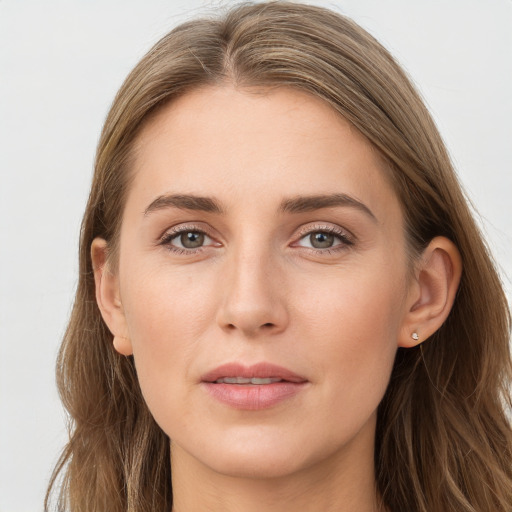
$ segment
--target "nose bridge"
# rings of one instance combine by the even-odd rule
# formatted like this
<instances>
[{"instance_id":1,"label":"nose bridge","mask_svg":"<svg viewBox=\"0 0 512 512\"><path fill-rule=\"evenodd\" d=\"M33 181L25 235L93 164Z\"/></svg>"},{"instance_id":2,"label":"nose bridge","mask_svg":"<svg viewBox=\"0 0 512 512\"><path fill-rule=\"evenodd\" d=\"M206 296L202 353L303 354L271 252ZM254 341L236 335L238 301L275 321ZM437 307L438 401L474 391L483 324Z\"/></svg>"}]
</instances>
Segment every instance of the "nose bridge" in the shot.
<instances>
[{"instance_id":1,"label":"nose bridge","mask_svg":"<svg viewBox=\"0 0 512 512\"><path fill-rule=\"evenodd\" d=\"M225 263L225 280L221 285L224 290L223 301L220 307L218 319L220 327L230 330L239 330L248 336L254 335L260 332L278 332L285 328L287 323L287 315L279 269L279 264L269 244L246 239L231 247Z\"/></svg>"}]
</instances>

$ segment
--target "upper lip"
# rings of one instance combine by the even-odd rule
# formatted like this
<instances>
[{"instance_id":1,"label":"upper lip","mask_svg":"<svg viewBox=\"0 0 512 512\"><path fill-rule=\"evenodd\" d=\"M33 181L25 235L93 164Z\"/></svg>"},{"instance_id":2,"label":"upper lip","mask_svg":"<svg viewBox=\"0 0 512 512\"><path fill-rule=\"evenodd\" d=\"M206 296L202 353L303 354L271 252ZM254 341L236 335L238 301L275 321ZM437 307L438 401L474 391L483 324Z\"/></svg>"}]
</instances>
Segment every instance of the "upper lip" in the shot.
<instances>
[{"instance_id":1,"label":"upper lip","mask_svg":"<svg viewBox=\"0 0 512 512\"><path fill-rule=\"evenodd\" d=\"M266 362L262 362L247 366L240 363L232 362L222 365L208 372L201 377L201 381L206 382L213 382L226 377L262 378L278 378L287 381L297 383L307 382L307 379L281 366Z\"/></svg>"}]
</instances>

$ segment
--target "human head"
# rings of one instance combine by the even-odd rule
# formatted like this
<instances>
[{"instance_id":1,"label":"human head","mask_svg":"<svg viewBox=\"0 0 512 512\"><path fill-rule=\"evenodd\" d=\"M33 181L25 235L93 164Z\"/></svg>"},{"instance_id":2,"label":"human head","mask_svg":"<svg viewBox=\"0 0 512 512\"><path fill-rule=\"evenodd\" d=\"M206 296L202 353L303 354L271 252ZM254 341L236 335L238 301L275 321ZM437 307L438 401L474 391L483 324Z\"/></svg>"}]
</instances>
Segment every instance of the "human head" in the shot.
<instances>
[{"instance_id":1,"label":"human head","mask_svg":"<svg viewBox=\"0 0 512 512\"><path fill-rule=\"evenodd\" d=\"M350 21L323 9L279 2L267 4L241 6L220 20L203 20L182 25L160 41L129 76L117 96L104 127L97 154L96 170L82 231L80 280L74 312L61 354L62 378L70 393L62 396L76 422L76 443L91 427L106 429L110 442L104 439L103 466L105 475L122 475L133 498L149 476L141 468L149 451L168 457L165 438L151 419L139 391L133 361L121 358L112 348L111 337L95 306L90 246L94 237L102 237L109 243L111 269L115 271L118 237L126 194L130 185L130 165L133 147L140 129L167 103L202 85L232 83L239 87L293 87L322 99L363 134L385 158L404 213L411 262L419 256L432 238L441 234L456 243L465 266L459 293L450 317L425 345L398 352L389 388L381 407L377 435L376 465L381 493L399 509L413 506L403 496L415 493L419 510L430 491L443 485L431 468L449 464L452 475L462 470L454 459L448 463L451 434L462 429L462 418L448 416L454 405L468 411L482 403L490 410L496 405L508 355L506 307L501 288L435 126L415 90L397 64L374 39ZM418 453L438 444L441 448L438 462L419 461ZM75 447L73 454L76 465L90 457ZM98 398L107 394L114 398L104 407L98 407ZM89 383L87 396L78 393L78 382ZM125 417L130 428L122 433L116 424ZM168 474L160 470L158 484L163 490ZM478 448L474 460L485 460L484 448ZM398 468L406 461L409 474L408 480ZM135 438L146 444L135 451ZM414 443L407 436L413 431Z\"/></svg>"}]
</instances>

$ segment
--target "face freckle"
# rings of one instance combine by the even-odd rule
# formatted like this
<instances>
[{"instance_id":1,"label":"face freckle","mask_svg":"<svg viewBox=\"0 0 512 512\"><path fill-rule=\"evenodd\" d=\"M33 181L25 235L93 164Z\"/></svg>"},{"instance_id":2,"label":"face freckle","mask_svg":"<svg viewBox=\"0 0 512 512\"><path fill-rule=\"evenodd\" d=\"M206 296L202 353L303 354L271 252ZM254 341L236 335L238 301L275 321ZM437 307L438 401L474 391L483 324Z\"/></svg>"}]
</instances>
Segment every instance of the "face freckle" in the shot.
<instances>
[{"instance_id":1,"label":"face freckle","mask_svg":"<svg viewBox=\"0 0 512 512\"><path fill-rule=\"evenodd\" d=\"M407 288L407 262L401 208L379 156L366 139L322 101L304 93L285 88L256 94L226 86L198 89L167 105L145 126L138 139L134 181L129 192L121 230L119 261L120 298L124 314L125 330L130 341L143 394L156 421L170 437L177 455L193 457L198 464L222 474L282 476L328 461L359 456L372 449L376 410L388 383L404 313L403 299ZM280 382L210 382L208 378L283 378ZM255 375L223 375L248 370Z\"/></svg>"}]
</instances>

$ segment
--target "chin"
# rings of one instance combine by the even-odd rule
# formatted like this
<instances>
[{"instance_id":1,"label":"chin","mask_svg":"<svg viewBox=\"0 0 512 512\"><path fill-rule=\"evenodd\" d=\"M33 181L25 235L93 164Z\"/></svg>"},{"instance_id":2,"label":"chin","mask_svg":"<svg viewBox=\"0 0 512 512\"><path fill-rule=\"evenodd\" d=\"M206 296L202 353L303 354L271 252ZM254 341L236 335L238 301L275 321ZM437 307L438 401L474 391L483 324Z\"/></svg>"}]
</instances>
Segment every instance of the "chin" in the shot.
<instances>
[{"instance_id":1,"label":"chin","mask_svg":"<svg viewBox=\"0 0 512 512\"><path fill-rule=\"evenodd\" d=\"M215 444L208 446L203 444L201 448L194 446L194 451L190 452L201 464L222 475L239 478L256 479L276 479L286 477L311 467L329 458L334 448L331 443L315 445L310 436L301 436L293 437L279 429L279 432L269 432L261 429L236 433L232 431L224 436L210 437L211 442L215 439Z\"/></svg>"},{"instance_id":2,"label":"chin","mask_svg":"<svg viewBox=\"0 0 512 512\"><path fill-rule=\"evenodd\" d=\"M285 454L267 453L261 450L257 453L248 453L246 450L244 453L234 452L224 453L221 457L214 460L209 464L212 469L218 473L228 476L237 478L258 479L271 479L282 478L297 472L302 468L304 461L298 459L298 454L289 453Z\"/></svg>"}]
</instances>

